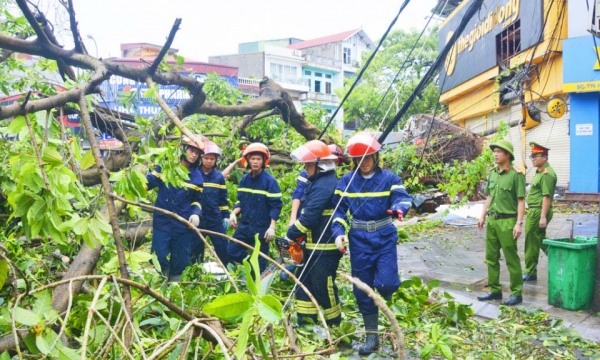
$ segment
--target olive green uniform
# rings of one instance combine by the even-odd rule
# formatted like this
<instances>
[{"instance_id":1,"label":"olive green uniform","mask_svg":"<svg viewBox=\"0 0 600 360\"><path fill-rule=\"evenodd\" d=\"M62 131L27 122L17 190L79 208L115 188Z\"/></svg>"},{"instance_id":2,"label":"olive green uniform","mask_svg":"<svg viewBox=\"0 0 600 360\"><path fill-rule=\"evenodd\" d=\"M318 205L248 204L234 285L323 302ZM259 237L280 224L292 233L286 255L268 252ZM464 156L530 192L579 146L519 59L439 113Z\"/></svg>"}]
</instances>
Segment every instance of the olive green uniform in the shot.
<instances>
[{"instance_id":1,"label":"olive green uniform","mask_svg":"<svg viewBox=\"0 0 600 360\"><path fill-rule=\"evenodd\" d=\"M525 175L514 169L511 164L505 168L496 167L490 172L485 190L486 194L491 197L486 228L486 262L488 266L488 281L491 293L502 293L502 288L500 282L500 249L502 249L510 276L510 283L511 295L520 296L523 284L521 263L517 251L517 240L513 238L513 229L517 223L518 199L525 197Z\"/></svg>"},{"instance_id":2,"label":"olive green uniform","mask_svg":"<svg viewBox=\"0 0 600 360\"><path fill-rule=\"evenodd\" d=\"M547 247L541 244L546 235L546 228L540 228L539 224L541 216L542 207L542 203L544 196L550 196L551 202L554 196L557 177L554 171L550 165L547 163L538 169L532 181L528 196L526 200L529 208L525 226L525 274L532 276L537 276L537 268L540 248L545 252ZM548 225L553 217L552 202L546 216Z\"/></svg>"}]
</instances>

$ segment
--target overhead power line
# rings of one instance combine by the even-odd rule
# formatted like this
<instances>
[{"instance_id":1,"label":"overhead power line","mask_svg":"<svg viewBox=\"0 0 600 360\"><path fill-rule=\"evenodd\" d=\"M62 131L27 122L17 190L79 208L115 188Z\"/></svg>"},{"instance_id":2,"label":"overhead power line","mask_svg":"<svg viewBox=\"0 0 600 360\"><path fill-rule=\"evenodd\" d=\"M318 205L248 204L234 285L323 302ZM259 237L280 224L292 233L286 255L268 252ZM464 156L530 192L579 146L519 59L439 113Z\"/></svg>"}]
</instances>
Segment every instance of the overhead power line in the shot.
<instances>
[{"instance_id":1,"label":"overhead power line","mask_svg":"<svg viewBox=\"0 0 600 360\"><path fill-rule=\"evenodd\" d=\"M434 63L429 69L402 107L394 117L378 139L380 143L383 143L384 141L407 111L415 99L422 91L432 79L435 72L444 61L447 55L470 20L479 9L483 3L484 0L475 0L468 9L454 33L446 44Z\"/></svg>"},{"instance_id":2,"label":"overhead power line","mask_svg":"<svg viewBox=\"0 0 600 360\"><path fill-rule=\"evenodd\" d=\"M388 28L379 42L377 46L364 65L349 90L344 97L332 115L328 122L319 135L317 139L321 139L343 105L344 103L360 80L365 71L376 54L394 25L402 12L411 0L405 0L401 6L397 14L390 24Z\"/></svg>"}]
</instances>

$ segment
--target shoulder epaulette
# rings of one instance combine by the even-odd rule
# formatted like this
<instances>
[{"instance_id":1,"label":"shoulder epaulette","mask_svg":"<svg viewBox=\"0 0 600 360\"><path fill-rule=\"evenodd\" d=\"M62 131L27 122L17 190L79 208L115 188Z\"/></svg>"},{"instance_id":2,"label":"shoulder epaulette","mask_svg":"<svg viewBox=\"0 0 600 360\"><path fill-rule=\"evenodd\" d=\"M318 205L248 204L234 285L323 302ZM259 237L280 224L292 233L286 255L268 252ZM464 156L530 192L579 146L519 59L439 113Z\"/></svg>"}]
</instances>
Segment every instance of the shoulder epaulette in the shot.
<instances>
[{"instance_id":1,"label":"shoulder epaulette","mask_svg":"<svg viewBox=\"0 0 600 360\"><path fill-rule=\"evenodd\" d=\"M519 173L521 173L521 169L515 165L513 165L513 170L514 170Z\"/></svg>"},{"instance_id":2,"label":"shoulder epaulette","mask_svg":"<svg viewBox=\"0 0 600 360\"><path fill-rule=\"evenodd\" d=\"M544 170L544 174L548 174L548 170L546 167Z\"/></svg>"}]
</instances>

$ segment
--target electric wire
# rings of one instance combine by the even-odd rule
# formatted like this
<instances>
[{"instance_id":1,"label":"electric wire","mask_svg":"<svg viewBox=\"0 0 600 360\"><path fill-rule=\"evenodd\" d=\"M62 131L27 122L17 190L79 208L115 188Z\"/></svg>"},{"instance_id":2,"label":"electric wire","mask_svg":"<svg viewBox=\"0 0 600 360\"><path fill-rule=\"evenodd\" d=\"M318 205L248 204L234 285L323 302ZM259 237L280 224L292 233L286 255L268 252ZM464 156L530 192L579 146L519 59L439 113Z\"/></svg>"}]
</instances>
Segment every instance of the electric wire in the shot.
<instances>
[{"instance_id":1,"label":"electric wire","mask_svg":"<svg viewBox=\"0 0 600 360\"><path fill-rule=\"evenodd\" d=\"M334 119L346 100L352 92L360 80L362 76L370 64L370 63L377 53L379 49L385 40L387 36L396 22L400 15L411 0L405 0L395 17L390 24L388 28L380 40L377 46L364 65L350 88L336 109L323 129L317 138L317 139L321 139L324 134L331 123Z\"/></svg>"}]
</instances>

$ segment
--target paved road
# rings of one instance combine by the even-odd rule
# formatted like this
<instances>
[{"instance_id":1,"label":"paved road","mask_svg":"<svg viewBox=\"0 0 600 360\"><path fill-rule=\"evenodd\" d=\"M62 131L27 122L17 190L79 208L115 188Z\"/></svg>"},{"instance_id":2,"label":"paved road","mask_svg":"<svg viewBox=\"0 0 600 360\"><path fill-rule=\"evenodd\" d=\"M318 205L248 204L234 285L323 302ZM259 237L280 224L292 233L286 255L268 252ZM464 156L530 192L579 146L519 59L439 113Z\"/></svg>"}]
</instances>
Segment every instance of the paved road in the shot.
<instances>
[{"instance_id":1,"label":"paved road","mask_svg":"<svg viewBox=\"0 0 600 360\"><path fill-rule=\"evenodd\" d=\"M476 314L488 318L498 317L500 302L479 302L476 297L487 291L487 268L484 262L485 254L485 233L475 227L459 228L444 225L442 230L424 234L417 241L402 244L399 248L399 263L403 280L415 276L426 280L437 279L442 282L441 288L450 292L461 302L473 304ZM525 283L523 292L524 302L520 306L540 308L555 317L562 319L565 326L573 327L585 338L600 342L600 317L591 310L577 312L562 309L547 305L547 286L548 280L547 259L545 255L540 255L538 281ZM571 230L571 219L574 222L574 236L596 236L598 232L598 214L555 214L547 232L548 238L568 238ZM501 278L505 300L509 293L508 271L503 260L501 260ZM519 252L523 265L524 234L519 239Z\"/></svg>"}]
</instances>

